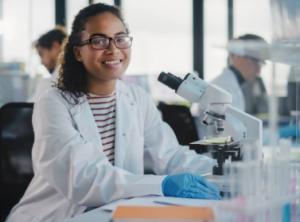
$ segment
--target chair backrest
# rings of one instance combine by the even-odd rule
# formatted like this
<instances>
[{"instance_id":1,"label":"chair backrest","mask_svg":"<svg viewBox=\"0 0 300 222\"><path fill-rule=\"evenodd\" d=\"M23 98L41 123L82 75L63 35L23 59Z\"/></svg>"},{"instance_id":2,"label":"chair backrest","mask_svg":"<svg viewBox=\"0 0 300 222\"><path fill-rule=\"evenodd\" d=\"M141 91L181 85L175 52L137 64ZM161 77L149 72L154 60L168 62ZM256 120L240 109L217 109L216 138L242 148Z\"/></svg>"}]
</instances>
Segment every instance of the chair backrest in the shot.
<instances>
[{"instance_id":1,"label":"chair backrest","mask_svg":"<svg viewBox=\"0 0 300 222\"><path fill-rule=\"evenodd\" d=\"M8 103L0 108L0 165L1 201L1 216L3 219L3 213L7 214L11 207L19 201L30 181L33 175L31 153L34 137L32 125L32 119L33 103Z\"/></svg>"},{"instance_id":2,"label":"chair backrest","mask_svg":"<svg viewBox=\"0 0 300 222\"><path fill-rule=\"evenodd\" d=\"M178 140L181 145L187 145L192 142L198 140L198 135L196 125L193 117L188 107L180 105L171 105L160 102L158 105L158 109L160 110L162 114L162 118L165 122L169 124L174 131Z\"/></svg>"}]
</instances>

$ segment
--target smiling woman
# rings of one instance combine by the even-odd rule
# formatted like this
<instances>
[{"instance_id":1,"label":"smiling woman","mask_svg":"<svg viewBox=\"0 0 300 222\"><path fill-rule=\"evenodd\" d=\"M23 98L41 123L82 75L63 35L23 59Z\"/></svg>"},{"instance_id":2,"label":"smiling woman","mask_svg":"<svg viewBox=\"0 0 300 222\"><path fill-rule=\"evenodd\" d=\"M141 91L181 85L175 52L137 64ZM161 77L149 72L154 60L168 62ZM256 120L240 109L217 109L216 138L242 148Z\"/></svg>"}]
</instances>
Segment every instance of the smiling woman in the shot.
<instances>
[{"instance_id":1,"label":"smiling woman","mask_svg":"<svg viewBox=\"0 0 300 222\"><path fill-rule=\"evenodd\" d=\"M81 41L74 47L74 51L77 61L82 62L82 65L86 68L87 88L91 93L99 95L106 95L113 92L116 80L124 73L129 64L131 51L130 49L131 43L131 39L128 35L125 25L120 19L113 14L108 12L106 12L94 16L85 24L85 29L81 34ZM101 43L105 44L106 41L106 45L100 45ZM118 40L118 44L114 43ZM115 41L110 41L111 38ZM120 41L128 39L126 41ZM123 47L117 47L121 45Z\"/></svg>"},{"instance_id":2,"label":"smiling woman","mask_svg":"<svg viewBox=\"0 0 300 222\"><path fill-rule=\"evenodd\" d=\"M7 222L39 222L45 221L49 222L60 221L84 212L88 208L101 206L117 199L148 195L161 195L181 197L212 199L220 199L219 190L199 175L210 173L215 161L207 157L199 155L178 144L176 137L171 129L161 118L160 114L150 96L137 86L126 84L119 80L126 70L130 61L132 40L118 8L99 3L87 7L81 10L75 18L70 36L65 46L62 58L58 84L41 96L34 106L33 123L35 141L32 152L34 171L34 177L20 202L12 210ZM156 175L144 175L144 159L148 166Z\"/></svg>"},{"instance_id":3,"label":"smiling woman","mask_svg":"<svg viewBox=\"0 0 300 222\"><path fill-rule=\"evenodd\" d=\"M58 84L58 88L64 91L69 91L75 102L78 102L78 98L87 93L88 91L95 94L100 95L112 93L114 89L116 80L124 73L129 63L131 51L130 49L132 39L129 35L128 30L118 9L111 6L105 5L105 7L99 7L97 12L96 7L78 14L75 18L72 31L65 49Z\"/></svg>"}]
</instances>

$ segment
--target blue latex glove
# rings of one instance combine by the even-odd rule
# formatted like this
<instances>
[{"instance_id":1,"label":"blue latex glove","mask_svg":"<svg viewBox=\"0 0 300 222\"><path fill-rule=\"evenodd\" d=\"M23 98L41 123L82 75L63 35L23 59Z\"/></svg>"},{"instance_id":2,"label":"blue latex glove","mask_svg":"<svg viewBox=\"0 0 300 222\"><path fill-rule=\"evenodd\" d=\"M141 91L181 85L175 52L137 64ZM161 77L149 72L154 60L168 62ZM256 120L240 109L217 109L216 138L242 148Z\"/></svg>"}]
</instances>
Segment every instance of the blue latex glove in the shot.
<instances>
[{"instance_id":1,"label":"blue latex glove","mask_svg":"<svg viewBox=\"0 0 300 222\"><path fill-rule=\"evenodd\" d=\"M183 173L181 174L166 176L162 183L162 188L164 196L169 196L186 198L203 199L212 199L217 200L221 199L219 190L216 186L208 182L202 177L187 173Z\"/></svg>"},{"instance_id":2,"label":"blue latex glove","mask_svg":"<svg viewBox=\"0 0 300 222\"><path fill-rule=\"evenodd\" d=\"M300 134L299 126L297 126L293 124L294 125L288 125L280 128L279 130L279 134L280 138L286 138L299 136Z\"/></svg>"}]
</instances>

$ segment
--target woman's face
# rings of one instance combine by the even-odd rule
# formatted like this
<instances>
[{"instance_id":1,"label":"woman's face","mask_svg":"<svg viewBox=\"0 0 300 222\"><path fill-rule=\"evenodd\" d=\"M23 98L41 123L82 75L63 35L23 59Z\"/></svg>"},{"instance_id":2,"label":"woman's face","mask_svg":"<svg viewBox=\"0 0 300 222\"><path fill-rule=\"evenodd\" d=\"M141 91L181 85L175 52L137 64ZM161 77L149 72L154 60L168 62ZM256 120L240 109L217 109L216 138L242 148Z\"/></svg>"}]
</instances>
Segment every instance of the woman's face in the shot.
<instances>
[{"instance_id":1,"label":"woman's face","mask_svg":"<svg viewBox=\"0 0 300 222\"><path fill-rule=\"evenodd\" d=\"M91 44L87 44L76 48L74 50L77 60L83 63L87 72L87 78L89 83L104 82L110 81L114 81L120 77L124 73L127 68L129 64L131 51L130 48L124 49L120 49L116 47L115 43L111 39L109 46L105 49L94 49ZM98 15L92 17L86 22L85 29L82 33L81 40L84 41L88 39L95 34L101 36L110 38L114 38L118 36L126 35L126 29L122 21L110 12L105 12Z\"/></svg>"}]
</instances>

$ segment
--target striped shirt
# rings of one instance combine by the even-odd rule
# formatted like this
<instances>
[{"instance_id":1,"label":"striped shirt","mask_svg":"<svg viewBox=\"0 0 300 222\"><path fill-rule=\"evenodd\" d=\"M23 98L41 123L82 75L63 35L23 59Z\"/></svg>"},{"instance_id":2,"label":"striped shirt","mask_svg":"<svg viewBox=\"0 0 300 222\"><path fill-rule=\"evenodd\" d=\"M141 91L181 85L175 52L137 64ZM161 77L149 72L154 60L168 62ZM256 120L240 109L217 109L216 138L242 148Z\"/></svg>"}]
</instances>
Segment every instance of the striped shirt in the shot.
<instances>
[{"instance_id":1,"label":"striped shirt","mask_svg":"<svg viewBox=\"0 0 300 222\"><path fill-rule=\"evenodd\" d=\"M87 97L90 106L100 135L102 141L103 151L106 155L109 161L114 165L115 153L114 147L115 143L115 128L116 106L116 96L115 92L110 95L105 96L101 96L90 94Z\"/></svg>"}]
</instances>

